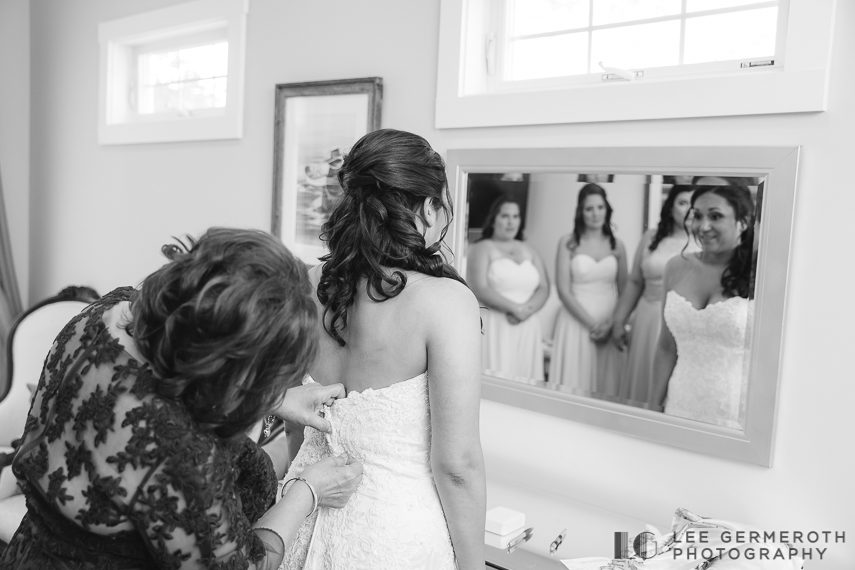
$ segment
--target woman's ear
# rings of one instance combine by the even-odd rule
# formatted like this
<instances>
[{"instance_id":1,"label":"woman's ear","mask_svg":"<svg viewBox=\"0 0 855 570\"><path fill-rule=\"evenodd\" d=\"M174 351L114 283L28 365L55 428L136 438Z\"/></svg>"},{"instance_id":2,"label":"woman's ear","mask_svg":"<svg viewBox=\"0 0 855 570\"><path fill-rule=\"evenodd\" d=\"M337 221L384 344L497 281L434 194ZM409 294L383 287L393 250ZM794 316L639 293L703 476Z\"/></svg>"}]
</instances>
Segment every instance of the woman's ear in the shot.
<instances>
[{"instance_id":1,"label":"woman's ear","mask_svg":"<svg viewBox=\"0 0 855 570\"><path fill-rule=\"evenodd\" d=\"M423 217L427 228L432 228L437 222L437 209L435 206L435 200L431 197L426 197L422 205L422 217Z\"/></svg>"}]
</instances>

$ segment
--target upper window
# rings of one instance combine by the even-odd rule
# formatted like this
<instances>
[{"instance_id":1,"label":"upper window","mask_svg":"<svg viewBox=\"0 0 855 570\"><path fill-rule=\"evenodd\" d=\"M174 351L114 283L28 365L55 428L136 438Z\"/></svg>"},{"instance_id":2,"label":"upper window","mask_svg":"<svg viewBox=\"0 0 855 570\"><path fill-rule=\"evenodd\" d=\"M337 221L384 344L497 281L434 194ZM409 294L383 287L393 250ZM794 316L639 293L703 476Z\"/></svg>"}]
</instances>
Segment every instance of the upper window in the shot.
<instances>
[{"instance_id":1,"label":"upper window","mask_svg":"<svg viewBox=\"0 0 855 570\"><path fill-rule=\"evenodd\" d=\"M139 116L176 114L187 115L210 109L221 109L226 107L228 74L228 42L215 40L198 45L192 44L170 49L147 49L136 56L138 86L135 92L137 96L136 112Z\"/></svg>"},{"instance_id":2,"label":"upper window","mask_svg":"<svg viewBox=\"0 0 855 570\"><path fill-rule=\"evenodd\" d=\"M242 103L246 0L198 0L163 9L103 23L99 27L102 63L101 67L99 143L112 144L238 138L242 135Z\"/></svg>"},{"instance_id":3,"label":"upper window","mask_svg":"<svg viewBox=\"0 0 855 570\"><path fill-rule=\"evenodd\" d=\"M777 50L776 39L784 36L786 21L780 16L778 1L736 0L503 0L495 14L486 42L501 38L495 50L488 50L486 65L493 80L493 88L513 87L532 88L537 80L561 78L567 83L625 79L624 74L608 73L604 67L632 73L632 77L657 76L679 73L719 72L730 69L774 65Z\"/></svg>"},{"instance_id":4,"label":"upper window","mask_svg":"<svg viewBox=\"0 0 855 570\"><path fill-rule=\"evenodd\" d=\"M827 100L829 62L836 0L441 0L436 112L436 128L562 123L824 111Z\"/></svg>"}]
</instances>

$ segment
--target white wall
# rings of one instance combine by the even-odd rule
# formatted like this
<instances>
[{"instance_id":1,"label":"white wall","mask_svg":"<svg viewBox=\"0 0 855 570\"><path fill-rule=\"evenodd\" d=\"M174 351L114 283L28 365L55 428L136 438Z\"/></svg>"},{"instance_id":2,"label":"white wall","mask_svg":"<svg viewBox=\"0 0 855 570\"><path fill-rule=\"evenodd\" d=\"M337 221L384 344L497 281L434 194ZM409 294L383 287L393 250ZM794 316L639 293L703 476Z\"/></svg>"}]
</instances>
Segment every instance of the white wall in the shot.
<instances>
[{"instance_id":1,"label":"white wall","mask_svg":"<svg viewBox=\"0 0 855 570\"><path fill-rule=\"evenodd\" d=\"M0 147L0 176L14 263L22 302L26 306L27 300L29 269L29 196L30 172L29 168L30 144L29 98L30 94L29 0L0 0Z\"/></svg>"},{"instance_id":2,"label":"white wall","mask_svg":"<svg viewBox=\"0 0 855 570\"><path fill-rule=\"evenodd\" d=\"M681 145L803 145L788 299L775 464L769 469L725 461L646 442L583 425L488 402L482 404L483 443L491 481L489 501L494 505L532 496L540 517L533 546L541 551L568 520L577 525L592 515L579 504L654 522L667 522L673 509L682 505L704 515L742 521L773 530L845 530L850 544L831 545L824 561L808 567L841 570L855 567L855 520L850 511L855 502L855 457L850 440L855 430L855 382L850 371L853 307L850 237L855 200L843 172L855 153L855 84L850 59L855 50L855 2L839 1L827 113L707 119L692 119L438 131L433 128L439 0L316 0L312 2L253 0L249 17L245 137L237 141L103 147L96 144L97 22L174 3L170 0L40 0L31 4L32 135L30 298L46 296L69 283L89 283L104 292L115 286L135 283L161 263L158 247L172 236L218 224L270 228L274 83L372 76L384 77L383 125L423 133L437 149L495 147ZM562 546L563 555L587 553L585 541ZM27 217L26 207L19 201L12 216Z\"/></svg>"}]
</instances>

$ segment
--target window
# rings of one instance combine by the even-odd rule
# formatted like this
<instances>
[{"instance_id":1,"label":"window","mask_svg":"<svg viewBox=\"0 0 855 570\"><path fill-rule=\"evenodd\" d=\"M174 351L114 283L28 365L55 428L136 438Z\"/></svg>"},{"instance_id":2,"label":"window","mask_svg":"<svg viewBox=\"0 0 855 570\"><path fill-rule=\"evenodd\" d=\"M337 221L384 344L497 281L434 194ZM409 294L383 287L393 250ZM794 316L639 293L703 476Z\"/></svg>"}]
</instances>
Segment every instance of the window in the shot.
<instances>
[{"instance_id":1,"label":"window","mask_svg":"<svg viewBox=\"0 0 855 570\"><path fill-rule=\"evenodd\" d=\"M136 110L138 116L173 114L188 116L206 109L222 109L226 107L228 74L228 41L214 41L199 45L193 45L174 48L146 51L136 56L137 69Z\"/></svg>"},{"instance_id":2,"label":"window","mask_svg":"<svg viewBox=\"0 0 855 570\"><path fill-rule=\"evenodd\" d=\"M776 60L776 41L779 28L786 29L785 10L779 10L778 1L728 0L504 0L504 8L500 2L493 33L501 38L495 55L499 60L494 80L487 89L509 88L508 81L526 88L525 81L550 78L563 78L565 83L574 83L625 79L619 75L604 72L599 65L626 70L640 71L640 78L657 68L659 76L687 73L718 72L752 66L772 66Z\"/></svg>"},{"instance_id":3,"label":"window","mask_svg":"<svg viewBox=\"0 0 855 570\"><path fill-rule=\"evenodd\" d=\"M442 0L436 123L438 128L624 120L813 111L824 111L835 0Z\"/></svg>"},{"instance_id":4,"label":"window","mask_svg":"<svg viewBox=\"0 0 855 570\"><path fill-rule=\"evenodd\" d=\"M99 139L100 144L117 144L234 138L242 136L243 57L245 34L246 0L200 0L101 24L99 28L101 47L101 67Z\"/></svg>"}]
</instances>

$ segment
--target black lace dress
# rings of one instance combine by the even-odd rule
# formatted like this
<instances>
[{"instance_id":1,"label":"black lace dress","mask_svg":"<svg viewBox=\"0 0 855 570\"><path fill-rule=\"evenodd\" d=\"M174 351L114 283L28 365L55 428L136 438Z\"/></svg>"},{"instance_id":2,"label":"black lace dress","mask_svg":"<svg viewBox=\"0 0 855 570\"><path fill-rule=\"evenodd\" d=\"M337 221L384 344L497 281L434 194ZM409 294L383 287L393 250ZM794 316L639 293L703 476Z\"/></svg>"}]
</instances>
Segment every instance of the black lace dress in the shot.
<instances>
[{"instance_id":1,"label":"black lace dress","mask_svg":"<svg viewBox=\"0 0 855 570\"><path fill-rule=\"evenodd\" d=\"M278 568L283 549L270 534L250 528L274 501L277 484L269 456L246 437L237 442L225 441L196 426L181 403L153 394L155 377L148 365L133 357L135 353L120 325L133 288L115 290L76 316L61 332L47 357L26 425L24 439L12 467L25 494L28 512L0 561L0 567L46 570L53 568Z\"/></svg>"}]
</instances>

